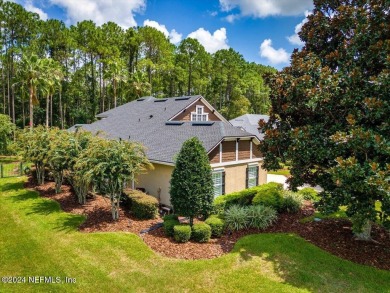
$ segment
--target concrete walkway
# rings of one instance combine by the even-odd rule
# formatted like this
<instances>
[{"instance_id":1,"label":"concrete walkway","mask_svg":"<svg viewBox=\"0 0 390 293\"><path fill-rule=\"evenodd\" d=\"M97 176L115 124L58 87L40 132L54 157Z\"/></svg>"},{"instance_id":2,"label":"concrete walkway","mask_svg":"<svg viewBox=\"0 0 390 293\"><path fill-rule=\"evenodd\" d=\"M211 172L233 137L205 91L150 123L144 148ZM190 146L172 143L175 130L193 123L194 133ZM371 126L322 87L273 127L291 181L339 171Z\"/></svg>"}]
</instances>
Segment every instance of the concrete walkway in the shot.
<instances>
[{"instance_id":1,"label":"concrete walkway","mask_svg":"<svg viewBox=\"0 0 390 293\"><path fill-rule=\"evenodd\" d=\"M286 183L287 179L288 178L282 175L267 174L267 183L270 182L274 182L283 184L284 189L288 189L288 184ZM301 189L306 187L310 187L314 189L318 192L320 192L324 190L319 186L312 187L309 185L305 184L301 187L298 187L298 189Z\"/></svg>"}]
</instances>

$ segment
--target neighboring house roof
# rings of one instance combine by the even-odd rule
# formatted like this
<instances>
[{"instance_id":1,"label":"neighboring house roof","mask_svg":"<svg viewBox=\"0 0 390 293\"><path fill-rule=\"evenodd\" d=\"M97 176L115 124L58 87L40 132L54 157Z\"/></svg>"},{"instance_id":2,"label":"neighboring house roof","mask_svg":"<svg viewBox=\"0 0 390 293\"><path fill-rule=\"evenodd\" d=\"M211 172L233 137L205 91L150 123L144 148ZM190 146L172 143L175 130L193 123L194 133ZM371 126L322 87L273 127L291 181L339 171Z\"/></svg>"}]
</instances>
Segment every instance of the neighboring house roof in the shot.
<instances>
[{"instance_id":1,"label":"neighboring house roof","mask_svg":"<svg viewBox=\"0 0 390 293\"><path fill-rule=\"evenodd\" d=\"M259 127L258 123L260 119L263 119L267 123L269 119L269 115L252 114L245 114L229 121L234 126L242 129L252 134L256 135L259 140L263 140L264 134L259 131Z\"/></svg>"},{"instance_id":2,"label":"neighboring house roof","mask_svg":"<svg viewBox=\"0 0 390 293\"><path fill-rule=\"evenodd\" d=\"M219 121L197 122L171 121L169 120L199 100L208 103L200 96L189 96L185 98L181 97L164 99L157 99L153 97L145 97L118 107L97 115L102 119L91 124L78 126L88 131L94 132L101 131L105 132L108 138L126 140L139 142L145 146L147 157L152 161L173 164L174 158L177 154L186 140L192 137L198 137L207 151L210 152L223 138L232 137L253 137L255 136L233 126L228 122ZM74 126L69 130L76 130Z\"/></svg>"}]
</instances>

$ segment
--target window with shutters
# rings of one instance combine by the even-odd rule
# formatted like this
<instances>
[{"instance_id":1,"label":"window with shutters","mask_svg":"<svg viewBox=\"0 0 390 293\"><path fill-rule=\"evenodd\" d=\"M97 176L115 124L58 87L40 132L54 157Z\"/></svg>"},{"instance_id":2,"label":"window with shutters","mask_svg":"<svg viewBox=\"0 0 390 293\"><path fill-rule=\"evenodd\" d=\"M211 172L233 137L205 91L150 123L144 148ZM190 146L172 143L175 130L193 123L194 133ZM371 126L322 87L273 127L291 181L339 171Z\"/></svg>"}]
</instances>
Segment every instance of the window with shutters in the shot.
<instances>
[{"instance_id":1,"label":"window with shutters","mask_svg":"<svg viewBox=\"0 0 390 293\"><path fill-rule=\"evenodd\" d=\"M225 180L224 176L224 172L223 170L219 170L217 171L213 171L212 176L214 188L214 197L217 197L224 194L224 180Z\"/></svg>"},{"instance_id":2,"label":"window with shutters","mask_svg":"<svg viewBox=\"0 0 390 293\"><path fill-rule=\"evenodd\" d=\"M248 166L247 175L247 188L253 187L258 185L258 166L254 165L252 166Z\"/></svg>"}]
</instances>

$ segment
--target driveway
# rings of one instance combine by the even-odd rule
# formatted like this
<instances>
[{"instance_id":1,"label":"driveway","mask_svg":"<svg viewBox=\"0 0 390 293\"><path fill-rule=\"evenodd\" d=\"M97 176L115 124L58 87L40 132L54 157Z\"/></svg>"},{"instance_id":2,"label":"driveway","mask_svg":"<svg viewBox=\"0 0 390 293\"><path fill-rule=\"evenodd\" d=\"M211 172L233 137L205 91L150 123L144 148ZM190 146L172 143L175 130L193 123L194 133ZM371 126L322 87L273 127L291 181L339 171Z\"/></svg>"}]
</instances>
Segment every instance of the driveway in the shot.
<instances>
[{"instance_id":1,"label":"driveway","mask_svg":"<svg viewBox=\"0 0 390 293\"><path fill-rule=\"evenodd\" d=\"M283 184L284 189L288 189L288 184L286 183L287 179L288 178L282 175L268 174L267 175L267 183L270 182L274 182ZM312 187L313 188L318 192L320 192L324 190L319 186L314 186L316 187ZM297 188L300 189L307 187L311 187L310 185L305 184L302 186Z\"/></svg>"}]
</instances>

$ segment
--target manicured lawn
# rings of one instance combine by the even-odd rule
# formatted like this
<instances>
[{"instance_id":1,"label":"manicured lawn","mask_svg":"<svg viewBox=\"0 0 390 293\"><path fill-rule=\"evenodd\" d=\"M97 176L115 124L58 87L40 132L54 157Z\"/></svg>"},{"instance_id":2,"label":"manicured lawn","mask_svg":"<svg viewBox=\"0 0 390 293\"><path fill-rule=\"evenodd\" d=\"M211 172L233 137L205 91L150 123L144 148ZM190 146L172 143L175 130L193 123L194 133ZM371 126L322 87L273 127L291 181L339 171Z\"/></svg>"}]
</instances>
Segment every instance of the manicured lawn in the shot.
<instances>
[{"instance_id":1,"label":"manicured lawn","mask_svg":"<svg viewBox=\"0 0 390 293\"><path fill-rule=\"evenodd\" d=\"M63 213L56 202L39 197L37 193L23 189L22 185L25 178L0 179L0 221L2 225L0 232L0 271L2 276L44 276L76 278L76 284L32 284L27 282L20 284L8 284L0 283L0 292L51 291L82 292L258 292L390 292L390 272L379 270L342 260L308 243L301 238L290 234L262 234L245 237L237 243L233 252L218 259L190 261L170 259L158 255L148 248L138 236L130 233L99 233L89 234L77 232L76 227L83 221L84 217Z\"/></svg>"}]
</instances>

